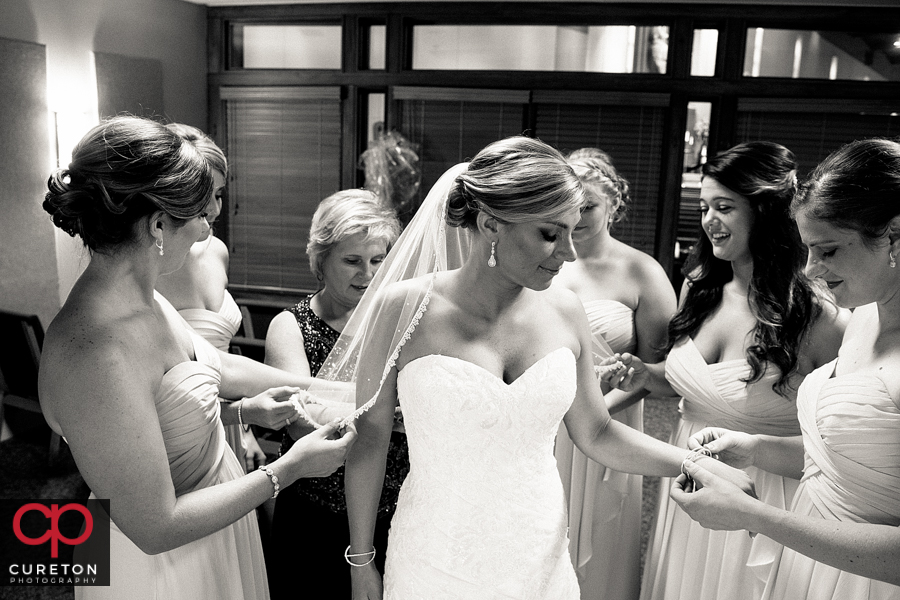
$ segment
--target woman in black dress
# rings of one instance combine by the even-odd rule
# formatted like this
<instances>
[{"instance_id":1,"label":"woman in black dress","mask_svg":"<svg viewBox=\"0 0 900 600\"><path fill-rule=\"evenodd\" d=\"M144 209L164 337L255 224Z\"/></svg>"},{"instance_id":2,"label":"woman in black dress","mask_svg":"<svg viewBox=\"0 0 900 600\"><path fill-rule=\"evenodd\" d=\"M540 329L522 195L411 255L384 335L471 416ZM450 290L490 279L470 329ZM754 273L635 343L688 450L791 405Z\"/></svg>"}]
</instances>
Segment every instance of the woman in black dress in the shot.
<instances>
[{"instance_id":1,"label":"woman in black dress","mask_svg":"<svg viewBox=\"0 0 900 600\"><path fill-rule=\"evenodd\" d=\"M313 217L307 249L311 269L321 283L321 289L275 317L268 330L266 341L266 363L295 373L316 376L378 268L399 234L399 224L392 212L384 209L372 193L364 190L349 190L336 193L322 201ZM314 575L316 581L330 580L333 597L350 597L349 567L342 556L350 542L344 494L343 467L330 477L304 479L281 492L276 501L268 569L272 599L296 598L304 596L304 574ZM400 487L409 469L406 435L396 430L392 436L375 535L382 548L386 545L388 527L395 508ZM304 434L296 424L283 438L282 453L291 447L295 436ZM384 556L377 556L375 560L382 573Z\"/></svg>"}]
</instances>

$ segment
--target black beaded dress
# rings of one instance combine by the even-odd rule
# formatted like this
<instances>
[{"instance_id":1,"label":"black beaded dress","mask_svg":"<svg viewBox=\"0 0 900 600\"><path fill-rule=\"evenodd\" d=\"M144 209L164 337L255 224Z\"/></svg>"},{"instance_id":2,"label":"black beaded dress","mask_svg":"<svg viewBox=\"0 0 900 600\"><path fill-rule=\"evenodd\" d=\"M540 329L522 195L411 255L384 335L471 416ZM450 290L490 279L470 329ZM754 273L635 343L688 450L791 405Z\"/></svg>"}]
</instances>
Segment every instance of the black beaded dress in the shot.
<instances>
[{"instance_id":1,"label":"black beaded dress","mask_svg":"<svg viewBox=\"0 0 900 600\"><path fill-rule=\"evenodd\" d=\"M349 544L349 529L344 491L344 468L340 467L332 476L320 478L303 478L281 491L276 500L267 570L272 600L323 597L321 586L328 586L328 597L351 598L350 567L345 561L344 552ZM384 555L390 521L394 513L400 488L409 470L408 451L405 434L394 432L391 436L387 459L384 484L378 510L374 541L377 552L375 560L380 572L384 572ZM310 310L311 295L287 310L295 316L303 336L306 354L313 377L317 374L340 334ZM285 432L281 450L283 454L294 442Z\"/></svg>"}]
</instances>

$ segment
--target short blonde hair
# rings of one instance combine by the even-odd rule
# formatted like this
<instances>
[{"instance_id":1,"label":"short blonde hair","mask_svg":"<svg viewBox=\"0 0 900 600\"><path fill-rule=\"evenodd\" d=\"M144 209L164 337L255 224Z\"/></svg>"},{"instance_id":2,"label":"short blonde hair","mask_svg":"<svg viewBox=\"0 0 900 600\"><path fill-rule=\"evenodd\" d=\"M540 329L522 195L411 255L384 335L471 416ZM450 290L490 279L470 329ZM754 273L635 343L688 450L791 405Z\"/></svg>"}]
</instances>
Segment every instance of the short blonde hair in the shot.
<instances>
[{"instance_id":1,"label":"short blonde hair","mask_svg":"<svg viewBox=\"0 0 900 600\"><path fill-rule=\"evenodd\" d=\"M383 207L374 193L363 189L339 191L321 201L312 218L307 249L311 271L321 280L322 264L334 245L355 234L364 233L368 239L383 239L388 251L400 234L400 224L394 212Z\"/></svg>"}]
</instances>

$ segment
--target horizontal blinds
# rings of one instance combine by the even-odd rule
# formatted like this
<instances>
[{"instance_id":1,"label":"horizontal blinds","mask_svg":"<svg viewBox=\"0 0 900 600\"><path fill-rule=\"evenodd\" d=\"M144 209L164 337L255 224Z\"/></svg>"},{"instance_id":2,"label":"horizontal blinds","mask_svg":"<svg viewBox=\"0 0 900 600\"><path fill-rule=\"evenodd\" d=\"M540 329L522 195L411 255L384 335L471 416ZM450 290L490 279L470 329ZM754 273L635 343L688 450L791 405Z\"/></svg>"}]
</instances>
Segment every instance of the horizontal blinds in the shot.
<instances>
[{"instance_id":1,"label":"horizontal blinds","mask_svg":"<svg viewBox=\"0 0 900 600\"><path fill-rule=\"evenodd\" d=\"M840 111L833 112L782 110L775 104L767 109L739 110L735 135L737 142L761 140L776 142L785 146L795 154L801 176L806 175L829 154L843 145L854 140L875 137L900 137L900 118L881 111L876 114L863 114ZM900 111L900 100L895 110Z\"/></svg>"},{"instance_id":2,"label":"horizontal blinds","mask_svg":"<svg viewBox=\"0 0 900 600\"><path fill-rule=\"evenodd\" d=\"M320 200L340 189L341 149L341 109L339 96L331 94L286 94L269 98L247 92L244 96L225 100L227 118L229 171L228 195L229 203L230 283L251 288L275 288L294 291L318 289L317 281L310 271L305 250L312 215Z\"/></svg>"},{"instance_id":3,"label":"horizontal blinds","mask_svg":"<svg viewBox=\"0 0 900 600\"><path fill-rule=\"evenodd\" d=\"M489 143L506 137L522 134L524 129L524 107L527 99L510 98L507 102L492 98L486 101L480 100L400 99L401 115L401 132L411 141L419 146L420 165L422 173L420 192L416 208L439 177L453 165L470 159ZM401 216L405 221L412 216L407 214Z\"/></svg>"},{"instance_id":4,"label":"horizontal blinds","mask_svg":"<svg viewBox=\"0 0 900 600\"><path fill-rule=\"evenodd\" d=\"M537 102L540 98L536 92L536 116L535 135L564 153L584 147L600 148L611 156L619 173L629 181L631 201L625 221L616 224L611 231L614 237L651 255L656 256L656 241L660 178L660 171L663 160L663 134L667 107L661 106L661 102L631 102L626 105L590 104L582 97L577 104L558 102Z\"/></svg>"}]
</instances>

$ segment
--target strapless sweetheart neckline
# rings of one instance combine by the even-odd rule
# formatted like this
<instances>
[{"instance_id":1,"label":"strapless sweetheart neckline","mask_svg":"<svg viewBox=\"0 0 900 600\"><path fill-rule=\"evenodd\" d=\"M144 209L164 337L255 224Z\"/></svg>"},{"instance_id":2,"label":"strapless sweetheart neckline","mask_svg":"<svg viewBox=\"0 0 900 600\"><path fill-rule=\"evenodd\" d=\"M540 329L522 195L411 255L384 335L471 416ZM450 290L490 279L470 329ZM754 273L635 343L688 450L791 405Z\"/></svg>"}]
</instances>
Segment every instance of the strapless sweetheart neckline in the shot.
<instances>
[{"instance_id":1,"label":"strapless sweetheart neckline","mask_svg":"<svg viewBox=\"0 0 900 600\"><path fill-rule=\"evenodd\" d=\"M403 370L404 370L414 363L428 359L448 359L474 367L477 370L487 374L493 379L508 387L512 387L539 364L558 352L566 350L572 355L574 360L574 354L570 348L563 346L547 353L542 357L538 359L527 368L517 377L513 381L508 383L500 376L498 376L484 367L474 362L450 355L436 354L427 354L413 359L407 363Z\"/></svg>"}]
</instances>

